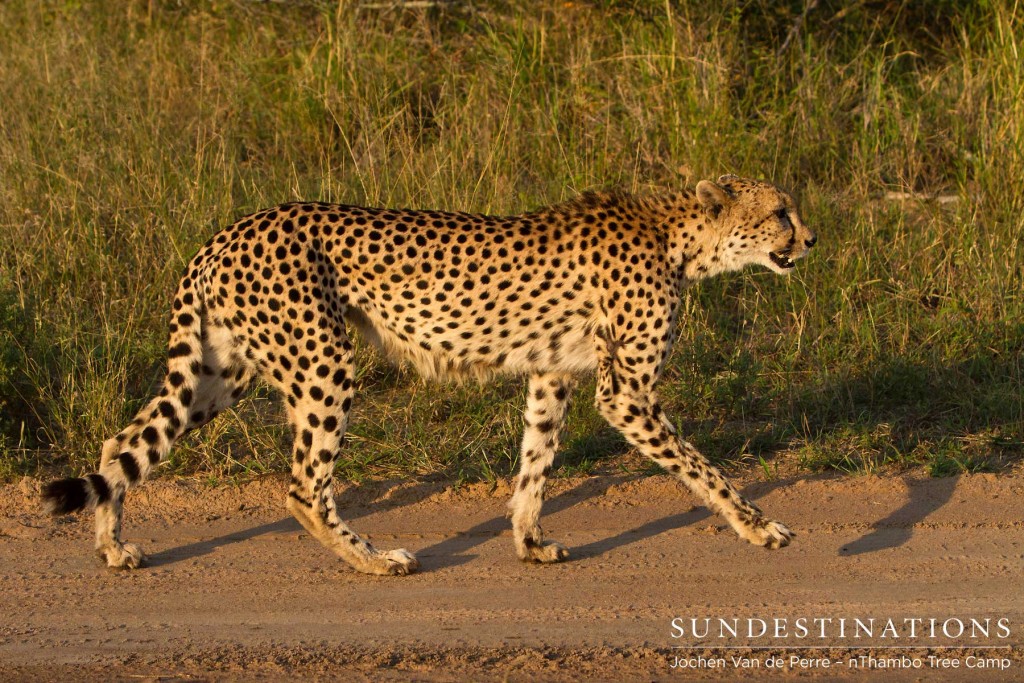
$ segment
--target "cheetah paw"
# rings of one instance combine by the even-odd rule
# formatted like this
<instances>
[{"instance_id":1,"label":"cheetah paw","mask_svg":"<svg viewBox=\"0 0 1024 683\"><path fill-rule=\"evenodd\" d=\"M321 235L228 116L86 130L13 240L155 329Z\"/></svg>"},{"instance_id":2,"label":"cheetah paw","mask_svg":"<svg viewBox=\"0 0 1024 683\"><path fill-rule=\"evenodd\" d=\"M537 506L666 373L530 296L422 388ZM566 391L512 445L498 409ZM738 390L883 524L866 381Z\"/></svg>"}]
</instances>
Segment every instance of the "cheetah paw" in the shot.
<instances>
[{"instance_id":1,"label":"cheetah paw","mask_svg":"<svg viewBox=\"0 0 1024 683\"><path fill-rule=\"evenodd\" d=\"M554 541L545 541L539 544L528 538L519 548L519 558L525 562L531 562L544 564L561 562L569 558L569 550L563 545Z\"/></svg>"},{"instance_id":2,"label":"cheetah paw","mask_svg":"<svg viewBox=\"0 0 1024 683\"><path fill-rule=\"evenodd\" d=\"M136 569L145 566L146 560L145 556L140 547L131 543L126 543L113 546L98 548L96 552L101 561L109 568L118 569Z\"/></svg>"},{"instance_id":3,"label":"cheetah paw","mask_svg":"<svg viewBox=\"0 0 1024 683\"><path fill-rule=\"evenodd\" d=\"M375 569L374 573L381 575L394 575L403 576L413 573L418 570L420 566L419 562L413 554L404 549L397 549L395 550L381 552L379 556L380 563Z\"/></svg>"},{"instance_id":4,"label":"cheetah paw","mask_svg":"<svg viewBox=\"0 0 1024 683\"><path fill-rule=\"evenodd\" d=\"M761 522L747 529L748 534L743 534L744 538L753 544L769 549L778 549L788 545L796 534L782 523L763 519Z\"/></svg>"}]
</instances>

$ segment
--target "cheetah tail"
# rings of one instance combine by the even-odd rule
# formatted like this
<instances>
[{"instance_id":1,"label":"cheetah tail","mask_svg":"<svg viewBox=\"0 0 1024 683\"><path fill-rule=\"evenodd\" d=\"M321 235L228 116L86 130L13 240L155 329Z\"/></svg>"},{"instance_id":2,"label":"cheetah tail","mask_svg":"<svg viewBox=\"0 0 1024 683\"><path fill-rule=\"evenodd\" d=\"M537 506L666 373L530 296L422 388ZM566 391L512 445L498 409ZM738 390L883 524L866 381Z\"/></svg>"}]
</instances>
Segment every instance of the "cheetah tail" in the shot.
<instances>
[{"instance_id":1,"label":"cheetah tail","mask_svg":"<svg viewBox=\"0 0 1024 683\"><path fill-rule=\"evenodd\" d=\"M203 352L202 331L202 307L190 278L185 276L176 294L170 329L167 375L159 392L119 434L103 443L100 471L83 477L58 480L46 484L42 490L42 508L50 514L62 515L93 507L121 495L131 486L141 481L169 452L174 442L187 429L189 410L199 383Z\"/></svg>"},{"instance_id":2,"label":"cheetah tail","mask_svg":"<svg viewBox=\"0 0 1024 683\"><path fill-rule=\"evenodd\" d=\"M110 499L110 488L105 479L102 475L94 473L81 478L68 478L49 482L42 488L42 500L43 510L47 513L54 516L65 515L79 511L87 507L91 508L100 503L105 502Z\"/></svg>"}]
</instances>

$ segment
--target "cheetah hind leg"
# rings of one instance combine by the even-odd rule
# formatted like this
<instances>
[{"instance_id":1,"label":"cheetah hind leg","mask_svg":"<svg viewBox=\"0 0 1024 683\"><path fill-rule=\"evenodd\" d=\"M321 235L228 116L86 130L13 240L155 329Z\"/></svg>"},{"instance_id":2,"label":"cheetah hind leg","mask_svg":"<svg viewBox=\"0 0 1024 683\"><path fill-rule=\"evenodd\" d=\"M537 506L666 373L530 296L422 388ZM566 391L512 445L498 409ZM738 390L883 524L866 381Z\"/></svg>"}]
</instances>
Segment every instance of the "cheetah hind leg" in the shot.
<instances>
[{"instance_id":1,"label":"cheetah hind leg","mask_svg":"<svg viewBox=\"0 0 1024 683\"><path fill-rule=\"evenodd\" d=\"M359 572L380 575L406 575L417 571L419 563L413 554L404 549L378 551L371 543L354 532L339 516L333 493L333 471L342 443L354 394L353 377L353 348L346 335L340 333L332 346L337 350L330 365L325 363L312 372L301 376L294 374L280 383L282 390L292 394L288 412L295 434L292 456L292 476L286 505L295 518L320 542Z\"/></svg>"},{"instance_id":2,"label":"cheetah hind leg","mask_svg":"<svg viewBox=\"0 0 1024 683\"><path fill-rule=\"evenodd\" d=\"M331 489L327 487L323 496L316 506L308 506L301 499L294 486L287 501L287 507L300 524L324 545L338 555L357 571L368 574L402 576L414 573L421 565L412 553L404 549L380 551L367 541L359 537L338 518Z\"/></svg>"},{"instance_id":3,"label":"cheetah hind leg","mask_svg":"<svg viewBox=\"0 0 1024 683\"><path fill-rule=\"evenodd\" d=\"M238 357L221 351L232 348L233 341L225 329L210 325L200 334L198 314L182 313L189 316L191 327L180 329L171 339L171 349L180 351L169 356L167 376L163 387L121 432L105 441L102 448L99 471L83 477L52 481L43 488L43 508L51 514L62 515L91 507L95 508L95 553L105 565L114 569L135 569L145 566L146 558L139 545L124 542L121 537L125 495L129 488L139 485L168 454L174 443L184 431L196 428L236 401L251 379L251 367ZM198 373L193 370L194 365L203 369Z\"/></svg>"}]
</instances>

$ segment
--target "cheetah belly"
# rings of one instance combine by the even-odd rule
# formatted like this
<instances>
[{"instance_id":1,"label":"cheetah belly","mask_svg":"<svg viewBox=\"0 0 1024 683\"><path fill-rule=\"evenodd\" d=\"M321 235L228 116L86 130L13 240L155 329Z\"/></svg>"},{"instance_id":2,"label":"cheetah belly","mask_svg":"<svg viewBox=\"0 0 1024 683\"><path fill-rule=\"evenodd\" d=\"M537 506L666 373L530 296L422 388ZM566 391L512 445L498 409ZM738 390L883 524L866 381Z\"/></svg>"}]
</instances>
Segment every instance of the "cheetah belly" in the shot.
<instances>
[{"instance_id":1,"label":"cheetah belly","mask_svg":"<svg viewBox=\"0 0 1024 683\"><path fill-rule=\"evenodd\" d=\"M387 319L372 305L349 306L345 314L346 322L360 330L360 335L392 360L409 363L424 377L432 379L485 379L496 374L517 374L547 372L581 373L593 370L597 365L593 341L593 324L584 311L550 312L552 324L545 329L545 320L538 320L532 325L478 326L473 320L455 319L434 319L431 325L398 328L397 323Z\"/></svg>"}]
</instances>

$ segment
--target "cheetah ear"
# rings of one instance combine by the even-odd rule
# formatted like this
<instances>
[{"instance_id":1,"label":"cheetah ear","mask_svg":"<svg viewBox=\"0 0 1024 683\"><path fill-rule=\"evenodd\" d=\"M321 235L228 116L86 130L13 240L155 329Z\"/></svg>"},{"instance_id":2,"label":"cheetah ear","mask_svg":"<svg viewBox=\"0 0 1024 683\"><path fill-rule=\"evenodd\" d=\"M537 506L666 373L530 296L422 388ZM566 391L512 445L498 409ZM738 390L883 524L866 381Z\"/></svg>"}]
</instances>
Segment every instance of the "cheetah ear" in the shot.
<instances>
[{"instance_id":1,"label":"cheetah ear","mask_svg":"<svg viewBox=\"0 0 1024 683\"><path fill-rule=\"evenodd\" d=\"M702 180L696 185L696 192L697 198L706 213L712 218L717 218L724 208L726 208L732 201L727 191L720 186L710 181Z\"/></svg>"}]
</instances>

